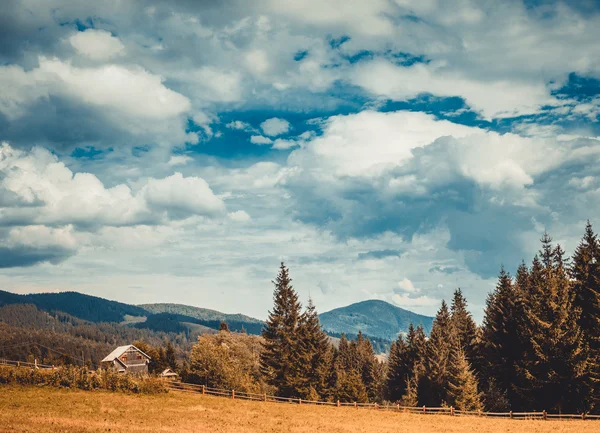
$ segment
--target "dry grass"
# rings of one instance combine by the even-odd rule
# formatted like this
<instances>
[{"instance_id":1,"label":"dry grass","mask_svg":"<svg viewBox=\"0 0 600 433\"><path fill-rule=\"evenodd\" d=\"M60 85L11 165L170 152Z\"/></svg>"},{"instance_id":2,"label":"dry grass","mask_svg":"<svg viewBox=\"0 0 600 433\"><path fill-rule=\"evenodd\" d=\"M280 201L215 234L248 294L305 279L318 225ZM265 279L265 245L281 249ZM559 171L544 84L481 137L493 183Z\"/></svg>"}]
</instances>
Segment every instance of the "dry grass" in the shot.
<instances>
[{"instance_id":1,"label":"dry grass","mask_svg":"<svg viewBox=\"0 0 600 433\"><path fill-rule=\"evenodd\" d=\"M416 415L349 408L320 407L258 402L233 401L222 398L172 392L160 395L130 395L100 391L83 391L28 387L1 387L0 392L0 432L125 432L129 433L146 432L261 432L343 432L347 433L370 432L418 433L447 432L471 432L484 433L493 432L530 433L553 432L600 432L600 422L590 421L520 421Z\"/></svg>"}]
</instances>

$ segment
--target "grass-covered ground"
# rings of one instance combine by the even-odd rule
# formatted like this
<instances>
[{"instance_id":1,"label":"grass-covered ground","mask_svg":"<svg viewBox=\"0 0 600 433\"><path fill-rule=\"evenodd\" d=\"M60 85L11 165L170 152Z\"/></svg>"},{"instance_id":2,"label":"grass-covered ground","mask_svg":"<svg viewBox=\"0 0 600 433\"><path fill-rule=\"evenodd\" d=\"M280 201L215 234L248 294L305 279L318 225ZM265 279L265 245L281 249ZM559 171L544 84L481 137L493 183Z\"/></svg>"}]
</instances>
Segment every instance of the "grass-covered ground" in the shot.
<instances>
[{"instance_id":1,"label":"grass-covered ground","mask_svg":"<svg viewBox=\"0 0 600 433\"><path fill-rule=\"evenodd\" d=\"M99 391L84 391L47 388L5 386L0 388L0 432L125 432L129 433L146 432L229 432L233 433L252 432L262 433L273 432L386 432L403 433L464 432L490 433L593 432L600 432L600 422L586 421L524 421L414 415L348 408L320 407L244 401L190 394L175 393L152 395L132 395Z\"/></svg>"}]
</instances>

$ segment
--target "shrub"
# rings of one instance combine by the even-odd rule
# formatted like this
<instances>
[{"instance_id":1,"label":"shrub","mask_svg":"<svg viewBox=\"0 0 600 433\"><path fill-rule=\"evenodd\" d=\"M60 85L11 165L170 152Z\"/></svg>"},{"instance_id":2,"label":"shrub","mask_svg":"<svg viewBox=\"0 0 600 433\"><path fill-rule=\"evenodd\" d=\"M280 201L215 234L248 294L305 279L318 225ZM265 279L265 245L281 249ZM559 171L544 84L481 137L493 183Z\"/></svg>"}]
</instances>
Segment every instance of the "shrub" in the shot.
<instances>
[{"instance_id":1,"label":"shrub","mask_svg":"<svg viewBox=\"0 0 600 433\"><path fill-rule=\"evenodd\" d=\"M38 370L25 367L16 367L0 366L0 384L35 385L43 385L55 387L80 389L85 390L103 390L146 394L167 392L167 389L161 379L143 376L134 377L126 374L120 374L110 370L90 370L85 367L66 366L50 370Z\"/></svg>"}]
</instances>

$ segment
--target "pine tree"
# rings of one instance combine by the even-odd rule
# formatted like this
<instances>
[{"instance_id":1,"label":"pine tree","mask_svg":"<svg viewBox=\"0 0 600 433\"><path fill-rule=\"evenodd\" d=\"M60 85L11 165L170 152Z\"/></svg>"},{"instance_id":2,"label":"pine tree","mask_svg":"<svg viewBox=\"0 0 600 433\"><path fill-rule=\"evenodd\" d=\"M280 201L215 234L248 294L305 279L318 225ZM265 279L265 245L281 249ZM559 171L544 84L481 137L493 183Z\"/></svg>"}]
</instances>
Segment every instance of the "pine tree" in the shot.
<instances>
[{"instance_id":1,"label":"pine tree","mask_svg":"<svg viewBox=\"0 0 600 433\"><path fill-rule=\"evenodd\" d=\"M392 343L388 360L388 368L386 384L386 396L388 400L395 402L401 399L405 393L409 372L407 369L406 357L407 359L407 347L401 334L399 334L397 340Z\"/></svg>"},{"instance_id":2,"label":"pine tree","mask_svg":"<svg viewBox=\"0 0 600 433\"><path fill-rule=\"evenodd\" d=\"M502 266L495 291L488 296L482 328L481 358L480 362L489 389L490 378L494 383L492 390L498 388L500 393L505 393L510 402L516 402L516 380L515 371L523 359L523 350L521 333L524 310L521 288L525 290L528 278L528 269L523 263L517 271L517 284L513 284L511 277Z\"/></svg>"},{"instance_id":3,"label":"pine tree","mask_svg":"<svg viewBox=\"0 0 600 433\"><path fill-rule=\"evenodd\" d=\"M298 336L299 342L303 347L301 352L304 359L297 359L296 362L303 364L304 375L306 380L300 387L299 392L300 396L307 399L319 399L319 396L327 394L327 386L326 381L329 366L327 364L327 353L329 350L329 339L321 327L316 309L311 299L309 299L307 309L301 318L298 330Z\"/></svg>"},{"instance_id":4,"label":"pine tree","mask_svg":"<svg viewBox=\"0 0 600 433\"><path fill-rule=\"evenodd\" d=\"M481 402L482 394L478 390L478 381L467 359L463 350L460 348L453 353L452 366L449 370L448 402L457 409L463 411L475 411L482 410L483 406Z\"/></svg>"},{"instance_id":5,"label":"pine tree","mask_svg":"<svg viewBox=\"0 0 600 433\"><path fill-rule=\"evenodd\" d=\"M416 407L419 403L419 399L418 392L422 369L419 365L415 365L415 366L411 374L406 377L405 386L405 392L401 398L401 402L402 406L409 407Z\"/></svg>"},{"instance_id":6,"label":"pine tree","mask_svg":"<svg viewBox=\"0 0 600 433\"><path fill-rule=\"evenodd\" d=\"M165 356L165 364L175 372L178 371L178 367L176 359L175 351L174 347L171 342L168 342L166 347Z\"/></svg>"},{"instance_id":7,"label":"pine tree","mask_svg":"<svg viewBox=\"0 0 600 433\"><path fill-rule=\"evenodd\" d=\"M584 236L574 254L570 273L573 279L573 290L575 294L573 305L582 311L578 323L590 348L590 359L591 381L594 392L592 398L593 402L596 407L600 406L600 243L588 220Z\"/></svg>"},{"instance_id":8,"label":"pine tree","mask_svg":"<svg viewBox=\"0 0 600 433\"><path fill-rule=\"evenodd\" d=\"M279 395L286 397L295 397L298 389L304 381L302 377L302 370L304 366L300 365L297 361L302 358L302 348L299 342L298 329L301 318L301 305L298 299L298 295L292 287L288 269L282 261L277 278L273 283L275 287L274 294L274 306L269 315L262 333L264 340L261 356L261 371L268 383L276 388Z\"/></svg>"},{"instance_id":9,"label":"pine tree","mask_svg":"<svg viewBox=\"0 0 600 433\"><path fill-rule=\"evenodd\" d=\"M476 341L477 327L473 319L471 314L467 309L467 302L460 288L454 292L453 300L451 306L451 325L458 343L464 352L468 360L472 360L475 355L475 345Z\"/></svg>"},{"instance_id":10,"label":"pine tree","mask_svg":"<svg viewBox=\"0 0 600 433\"><path fill-rule=\"evenodd\" d=\"M227 323L225 321L221 321L219 327L219 331L222 331L229 332L229 328Z\"/></svg>"},{"instance_id":11,"label":"pine tree","mask_svg":"<svg viewBox=\"0 0 600 433\"><path fill-rule=\"evenodd\" d=\"M530 274L529 292L527 292L525 318L529 341L529 347L523 363L524 376L530 387L524 394L529 397L533 409L578 412L590 410L590 367L588 349L578 322L581 310L574 305L574 296L568 276L563 251L560 246L554 247L548 234L544 234L540 253L541 261L535 259Z\"/></svg>"},{"instance_id":12,"label":"pine tree","mask_svg":"<svg viewBox=\"0 0 600 433\"><path fill-rule=\"evenodd\" d=\"M367 391L369 400L372 401L377 401L379 396L378 389L377 366L378 363L375 357L375 353L372 344L368 339L364 337L361 331L359 331L357 338L355 347L357 364L356 365L363 383Z\"/></svg>"},{"instance_id":13,"label":"pine tree","mask_svg":"<svg viewBox=\"0 0 600 433\"><path fill-rule=\"evenodd\" d=\"M446 303L442 300L442 305L435 318L427 345L426 370L423 380L420 396L422 403L428 406L438 406L447 399L448 368L453 347L455 347L450 320L450 314Z\"/></svg>"}]
</instances>

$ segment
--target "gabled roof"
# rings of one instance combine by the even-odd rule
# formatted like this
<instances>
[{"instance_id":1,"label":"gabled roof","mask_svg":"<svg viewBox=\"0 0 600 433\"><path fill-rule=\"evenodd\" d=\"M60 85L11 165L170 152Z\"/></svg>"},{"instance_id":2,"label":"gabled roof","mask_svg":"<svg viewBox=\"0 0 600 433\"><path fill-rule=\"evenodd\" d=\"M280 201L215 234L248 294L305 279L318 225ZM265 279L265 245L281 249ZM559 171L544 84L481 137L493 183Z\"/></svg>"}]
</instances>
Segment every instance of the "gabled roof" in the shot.
<instances>
[{"instance_id":1,"label":"gabled roof","mask_svg":"<svg viewBox=\"0 0 600 433\"><path fill-rule=\"evenodd\" d=\"M139 352L143 355L148 359L152 359L146 354L142 351L133 345L125 345L127 346L122 346L118 347L115 349L100 362L109 362L113 361L118 358L128 350L132 348Z\"/></svg>"},{"instance_id":2,"label":"gabled roof","mask_svg":"<svg viewBox=\"0 0 600 433\"><path fill-rule=\"evenodd\" d=\"M177 373L173 372L171 368L167 368L160 374L162 377L166 377L177 376Z\"/></svg>"}]
</instances>

